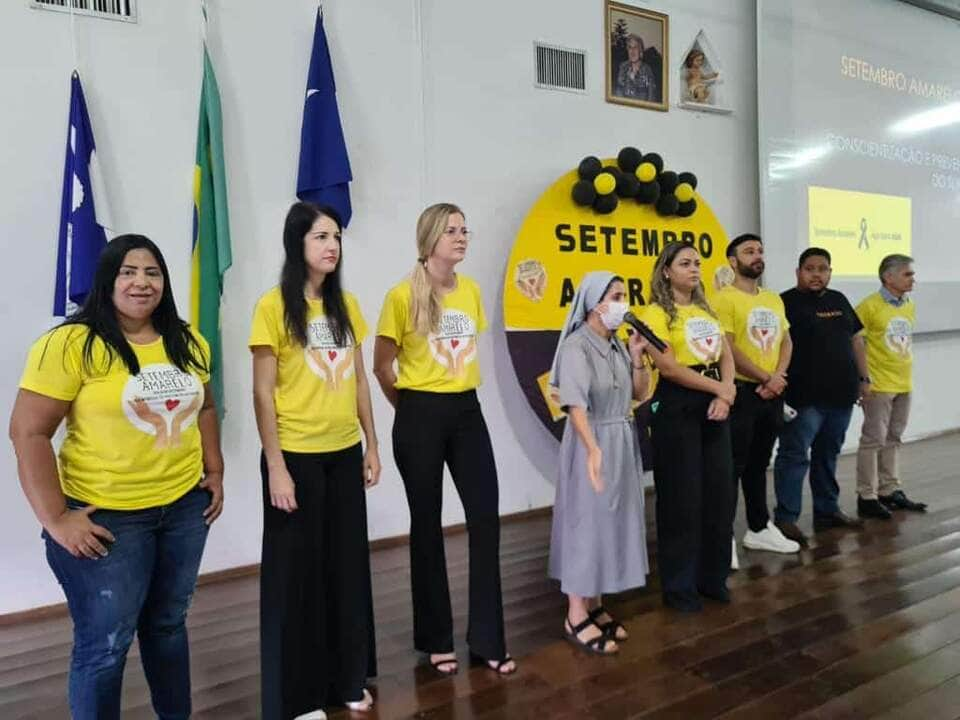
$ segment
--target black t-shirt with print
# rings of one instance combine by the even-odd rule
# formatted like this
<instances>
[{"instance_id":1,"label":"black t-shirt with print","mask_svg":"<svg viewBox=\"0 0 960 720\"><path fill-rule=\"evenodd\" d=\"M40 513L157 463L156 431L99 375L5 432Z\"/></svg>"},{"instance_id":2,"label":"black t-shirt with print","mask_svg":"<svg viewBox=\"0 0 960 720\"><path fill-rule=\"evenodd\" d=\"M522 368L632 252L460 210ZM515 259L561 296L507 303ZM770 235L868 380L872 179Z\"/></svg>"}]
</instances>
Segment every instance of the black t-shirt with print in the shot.
<instances>
[{"instance_id":1,"label":"black t-shirt with print","mask_svg":"<svg viewBox=\"0 0 960 720\"><path fill-rule=\"evenodd\" d=\"M806 292L794 288L781 293L790 327L793 351L788 372L788 385L785 398L787 403L795 407L814 405L841 407L852 405L858 397L859 376L852 349L852 339L863 327L850 303L842 293L828 289L821 294Z\"/></svg>"}]
</instances>

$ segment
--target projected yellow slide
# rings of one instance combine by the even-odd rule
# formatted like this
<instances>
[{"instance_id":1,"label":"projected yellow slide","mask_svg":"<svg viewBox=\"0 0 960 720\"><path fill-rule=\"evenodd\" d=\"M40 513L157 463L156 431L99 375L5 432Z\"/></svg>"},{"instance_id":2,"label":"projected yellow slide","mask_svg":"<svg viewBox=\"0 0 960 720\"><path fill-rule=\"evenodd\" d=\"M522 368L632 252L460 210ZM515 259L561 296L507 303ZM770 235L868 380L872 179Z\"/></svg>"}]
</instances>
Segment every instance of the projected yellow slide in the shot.
<instances>
[{"instance_id":1,"label":"projected yellow slide","mask_svg":"<svg viewBox=\"0 0 960 720\"><path fill-rule=\"evenodd\" d=\"M876 277L877 269L882 258L891 253L909 254L911 246L911 199L906 197L849 191L823 187L808 186L809 245L825 248L831 253L834 275Z\"/></svg>"}]
</instances>

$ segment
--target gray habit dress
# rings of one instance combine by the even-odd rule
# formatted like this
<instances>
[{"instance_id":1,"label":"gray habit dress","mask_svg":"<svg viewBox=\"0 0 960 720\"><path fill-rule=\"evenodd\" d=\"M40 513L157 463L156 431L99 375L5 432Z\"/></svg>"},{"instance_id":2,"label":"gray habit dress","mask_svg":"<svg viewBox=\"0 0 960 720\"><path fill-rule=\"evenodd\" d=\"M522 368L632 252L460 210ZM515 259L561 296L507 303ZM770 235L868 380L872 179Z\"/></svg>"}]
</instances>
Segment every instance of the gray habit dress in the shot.
<instances>
[{"instance_id":1,"label":"gray habit dress","mask_svg":"<svg viewBox=\"0 0 960 720\"><path fill-rule=\"evenodd\" d=\"M560 580L563 593L588 597L617 592L645 585L648 570L640 453L631 407L632 377L630 356L622 342L615 337L605 341L585 323L563 340L555 373L562 407L578 406L586 410L589 423L602 453L601 475L604 482L604 492L596 494L587 474L587 450L568 419L560 447L559 473L553 516L548 576Z\"/></svg>"}]
</instances>

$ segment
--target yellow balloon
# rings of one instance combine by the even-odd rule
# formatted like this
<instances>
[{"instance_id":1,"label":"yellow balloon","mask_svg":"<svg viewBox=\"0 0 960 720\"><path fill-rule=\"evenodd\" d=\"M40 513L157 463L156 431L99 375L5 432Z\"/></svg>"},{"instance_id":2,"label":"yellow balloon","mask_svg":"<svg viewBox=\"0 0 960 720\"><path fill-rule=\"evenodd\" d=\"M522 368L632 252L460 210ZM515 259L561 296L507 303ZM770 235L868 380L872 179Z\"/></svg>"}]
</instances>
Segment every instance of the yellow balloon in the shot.
<instances>
[{"instance_id":1,"label":"yellow balloon","mask_svg":"<svg viewBox=\"0 0 960 720\"><path fill-rule=\"evenodd\" d=\"M654 164L649 162L643 162L637 169L635 174L641 182L651 182L656 176L656 168Z\"/></svg>"},{"instance_id":2,"label":"yellow balloon","mask_svg":"<svg viewBox=\"0 0 960 720\"><path fill-rule=\"evenodd\" d=\"M616 181L612 174L606 173L599 173L594 179L594 186L598 194L605 195L612 193L616 187Z\"/></svg>"},{"instance_id":3,"label":"yellow balloon","mask_svg":"<svg viewBox=\"0 0 960 720\"><path fill-rule=\"evenodd\" d=\"M694 198L694 191L692 186L688 183L680 183L675 190L675 195L679 202L687 202Z\"/></svg>"}]
</instances>

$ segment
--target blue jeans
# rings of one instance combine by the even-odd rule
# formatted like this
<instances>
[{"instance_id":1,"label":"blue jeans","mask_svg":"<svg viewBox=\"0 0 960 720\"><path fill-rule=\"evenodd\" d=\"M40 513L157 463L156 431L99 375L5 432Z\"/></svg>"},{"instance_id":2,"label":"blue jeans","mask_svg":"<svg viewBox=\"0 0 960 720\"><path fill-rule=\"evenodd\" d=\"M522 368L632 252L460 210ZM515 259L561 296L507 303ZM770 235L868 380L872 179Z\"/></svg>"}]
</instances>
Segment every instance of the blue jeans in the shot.
<instances>
[{"instance_id":1,"label":"blue jeans","mask_svg":"<svg viewBox=\"0 0 960 720\"><path fill-rule=\"evenodd\" d=\"M96 510L90 517L93 522L110 530L115 537L107 556L96 560L74 557L44 531L47 560L64 591L74 625L74 641L69 679L69 702L73 720L119 720L121 684L127 653L135 632L138 637L143 667L151 692L153 708L161 720L187 719L191 712L188 644L185 617L195 586L208 529L202 514L211 497L205 490L195 488L171 504L135 511ZM81 508L86 504L67 498L68 508Z\"/></svg>"},{"instance_id":2,"label":"blue jeans","mask_svg":"<svg viewBox=\"0 0 960 720\"><path fill-rule=\"evenodd\" d=\"M798 415L793 421L785 424L780 433L778 453L774 465L774 474L777 502L775 517L778 522L796 522L801 512L803 481L808 469L815 516L826 516L838 512L839 487L836 478L837 461L852 414L852 407L805 406L797 409Z\"/></svg>"}]
</instances>

